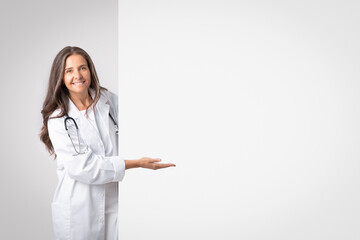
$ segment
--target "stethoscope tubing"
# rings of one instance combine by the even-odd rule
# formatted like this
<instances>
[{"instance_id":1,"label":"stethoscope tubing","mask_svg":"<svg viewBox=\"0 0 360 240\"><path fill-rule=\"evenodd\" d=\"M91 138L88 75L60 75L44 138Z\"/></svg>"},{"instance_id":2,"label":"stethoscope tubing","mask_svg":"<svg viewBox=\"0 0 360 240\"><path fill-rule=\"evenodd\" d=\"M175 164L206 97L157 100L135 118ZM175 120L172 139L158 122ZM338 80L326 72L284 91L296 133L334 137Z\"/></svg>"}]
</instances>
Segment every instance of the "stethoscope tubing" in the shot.
<instances>
[{"instance_id":1,"label":"stethoscope tubing","mask_svg":"<svg viewBox=\"0 0 360 240\"><path fill-rule=\"evenodd\" d=\"M71 117L66 114L66 117L64 121L65 130L67 131L68 136L70 139L74 149L76 153L75 155L83 154L86 152L81 152L80 140L79 135L79 129L77 124L75 120ZM77 135L79 148L79 150L78 152L73 141L71 137L70 136L67 125L67 121L72 121L74 124L76 128ZM115 127L116 134L118 134L118 126L116 122L110 113L109 111L109 115L111 119L114 124L114 129Z\"/></svg>"},{"instance_id":2,"label":"stethoscope tubing","mask_svg":"<svg viewBox=\"0 0 360 240\"><path fill-rule=\"evenodd\" d=\"M74 124L77 130L79 129L77 124L75 120L71 117L66 114L67 117L66 117L64 121L65 129L67 132L68 130L67 125L67 121L69 120L73 121ZM109 116L114 124L117 135L118 133L118 126L116 122L110 113L109 112Z\"/></svg>"}]
</instances>

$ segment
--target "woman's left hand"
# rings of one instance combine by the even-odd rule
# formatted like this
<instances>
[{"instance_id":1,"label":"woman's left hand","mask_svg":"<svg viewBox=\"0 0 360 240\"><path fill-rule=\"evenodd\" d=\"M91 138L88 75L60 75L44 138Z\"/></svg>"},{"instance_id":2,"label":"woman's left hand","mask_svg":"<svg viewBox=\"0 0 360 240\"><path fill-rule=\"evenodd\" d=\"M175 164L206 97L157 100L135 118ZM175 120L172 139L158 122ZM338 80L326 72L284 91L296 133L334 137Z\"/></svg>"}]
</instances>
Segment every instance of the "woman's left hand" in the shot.
<instances>
[{"instance_id":1,"label":"woman's left hand","mask_svg":"<svg viewBox=\"0 0 360 240\"><path fill-rule=\"evenodd\" d=\"M170 163L158 163L162 160L159 158L154 158L144 157L137 160L125 160L126 169L135 168L139 167L144 168L155 170L165 168L171 167L175 167L177 165Z\"/></svg>"}]
</instances>

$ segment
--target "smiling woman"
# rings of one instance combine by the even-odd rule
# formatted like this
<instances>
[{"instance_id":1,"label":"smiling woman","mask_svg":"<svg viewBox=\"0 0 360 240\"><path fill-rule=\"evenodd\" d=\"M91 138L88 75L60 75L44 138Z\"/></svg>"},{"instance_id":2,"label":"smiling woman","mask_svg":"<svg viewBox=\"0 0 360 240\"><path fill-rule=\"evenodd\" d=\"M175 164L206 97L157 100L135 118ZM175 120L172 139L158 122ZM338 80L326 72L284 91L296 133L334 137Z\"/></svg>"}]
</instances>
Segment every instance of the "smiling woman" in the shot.
<instances>
[{"instance_id":1,"label":"smiling woman","mask_svg":"<svg viewBox=\"0 0 360 240\"><path fill-rule=\"evenodd\" d=\"M84 90L86 90L90 87L91 79L90 72L85 58L80 55L76 54L77 55L72 55L67 58L66 63L64 79L64 82L70 93L71 94L83 93L84 95Z\"/></svg>"},{"instance_id":2,"label":"smiling woman","mask_svg":"<svg viewBox=\"0 0 360 240\"><path fill-rule=\"evenodd\" d=\"M82 56L78 54L70 55L66 60L65 66L64 83L70 94L70 98L74 101L77 99L84 99L85 101L84 103L80 101L76 102L79 104L74 104L78 106L79 110L83 110L91 104L91 98L88 92L91 82L91 76L89 68L86 59Z\"/></svg>"},{"instance_id":3,"label":"smiling woman","mask_svg":"<svg viewBox=\"0 0 360 240\"><path fill-rule=\"evenodd\" d=\"M158 163L162 159L145 157L137 160L125 160L118 155L118 134L117 130L118 98L115 94L100 86L94 65L90 57L83 49L76 47L65 47L55 56L50 75L47 95L44 102L42 111L43 125L40 137L48 150L57 160L57 173L59 181L52 203L52 214L55 239L94 240L118 240L117 228L118 198L118 182L122 180L125 174L125 170L138 167L152 169L166 168L176 165L169 163Z\"/></svg>"}]
</instances>

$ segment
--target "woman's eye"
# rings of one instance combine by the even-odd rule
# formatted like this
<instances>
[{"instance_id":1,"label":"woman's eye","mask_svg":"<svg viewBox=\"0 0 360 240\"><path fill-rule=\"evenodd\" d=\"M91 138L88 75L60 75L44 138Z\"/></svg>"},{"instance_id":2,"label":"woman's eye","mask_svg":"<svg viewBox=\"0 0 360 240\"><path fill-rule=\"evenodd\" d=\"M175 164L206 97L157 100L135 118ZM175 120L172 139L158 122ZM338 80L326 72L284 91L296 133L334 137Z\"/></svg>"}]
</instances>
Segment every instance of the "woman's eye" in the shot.
<instances>
[{"instance_id":1,"label":"woman's eye","mask_svg":"<svg viewBox=\"0 0 360 240\"><path fill-rule=\"evenodd\" d=\"M86 67L82 67L81 70L86 70Z\"/></svg>"},{"instance_id":2,"label":"woman's eye","mask_svg":"<svg viewBox=\"0 0 360 240\"><path fill-rule=\"evenodd\" d=\"M67 70L66 73L71 73L73 71L71 70Z\"/></svg>"}]
</instances>

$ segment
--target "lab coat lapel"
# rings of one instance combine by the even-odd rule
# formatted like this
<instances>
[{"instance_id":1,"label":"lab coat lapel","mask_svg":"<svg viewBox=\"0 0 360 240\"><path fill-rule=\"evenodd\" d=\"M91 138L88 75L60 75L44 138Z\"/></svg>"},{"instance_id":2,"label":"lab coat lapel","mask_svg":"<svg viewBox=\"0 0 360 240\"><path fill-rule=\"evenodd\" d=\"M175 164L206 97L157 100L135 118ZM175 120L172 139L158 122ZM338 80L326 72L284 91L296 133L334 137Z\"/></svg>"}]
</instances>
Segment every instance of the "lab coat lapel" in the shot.
<instances>
[{"instance_id":1,"label":"lab coat lapel","mask_svg":"<svg viewBox=\"0 0 360 240\"><path fill-rule=\"evenodd\" d=\"M104 127L105 131L103 134L105 139L110 139L109 132L109 113L110 109L109 100L102 95L101 96L97 104L96 103L95 111L98 111L99 120L100 124ZM109 145L110 149L105 149L106 152L109 152L106 150L110 150L111 153L112 149L112 145L110 140L107 144Z\"/></svg>"},{"instance_id":2,"label":"lab coat lapel","mask_svg":"<svg viewBox=\"0 0 360 240\"><path fill-rule=\"evenodd\" d=\"M74 120L78 119L80 115L80 113L76 106L75 105L69 97L68 109L69 107L68 112L68 116L74 118Z\"/></svg>"}]
</instances>

